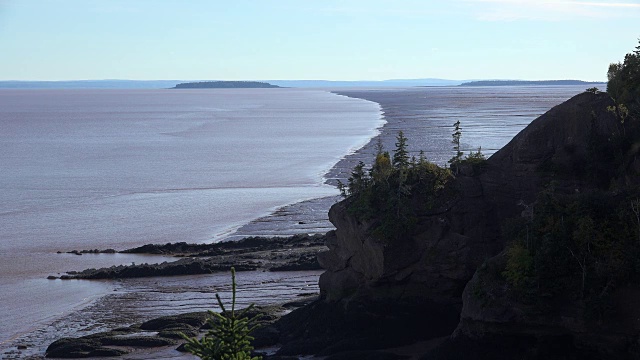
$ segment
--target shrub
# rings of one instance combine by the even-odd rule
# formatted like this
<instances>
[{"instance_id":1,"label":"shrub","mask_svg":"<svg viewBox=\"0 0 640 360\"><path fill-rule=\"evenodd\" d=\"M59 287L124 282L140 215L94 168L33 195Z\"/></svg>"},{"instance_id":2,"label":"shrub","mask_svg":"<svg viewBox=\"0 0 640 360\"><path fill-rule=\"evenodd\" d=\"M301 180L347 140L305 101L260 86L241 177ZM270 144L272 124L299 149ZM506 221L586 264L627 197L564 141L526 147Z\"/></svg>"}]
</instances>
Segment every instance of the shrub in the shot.
<instances>
[{"instance_id":1,"label":"shrub","mask_svg":"<svg viewBox=\"0 0 640 360\"><path fill-rule=\"evenodd\" d=\"M186 350L204 360L261 360L260 356L250 356L253 349L251 342L254 338L249 334L258 326L254 323L259 319L256 317L249 319L246 315L248 311L252 309L254 305L252 304L239 313L235 312L236 293L235 269L231 268L232 280L232 303L231 310L227 311L224 306L218 293L216 298L222 313L217 313L209 311L212 317L206 322L212 327L202 339L192 338L182 334L182 336L187 342L185 346Z\"/></svg>"},{"instance_id":2,"label":"shrub","mask_svg":"<svg viewBox=\"0 0 640 360\"><path fill-rule=\"evenodd\" d=\"M511 285L517 289L521 289L527 286L529 286L532 279L534 259L529 250L520 242L515 242L507 249L507 262L505 270L502 274L510 285Z\"/></svg>"}]
</instances>

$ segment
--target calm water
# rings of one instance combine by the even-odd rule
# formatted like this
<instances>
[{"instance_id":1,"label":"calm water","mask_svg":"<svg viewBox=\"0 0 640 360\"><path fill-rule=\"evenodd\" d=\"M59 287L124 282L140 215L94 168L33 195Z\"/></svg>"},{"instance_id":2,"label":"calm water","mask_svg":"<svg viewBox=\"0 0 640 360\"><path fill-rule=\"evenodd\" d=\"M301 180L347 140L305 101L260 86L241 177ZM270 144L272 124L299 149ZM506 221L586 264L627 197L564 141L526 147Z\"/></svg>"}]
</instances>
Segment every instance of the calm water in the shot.
<instances>
[{"instance_id":1,"label":"calm water","mask_svg":"<svg viewBox=\"0 0 640 360\"><path fill-rule=\"evenodd\" d=\"M90 91L56 90L0 90L0 303L0 342L28 329L35 323L68 310L70 305L88 303L112 285L94 282L42 281L49 274L122 263L163 261L167 259L126 255L72 255L55 253L75 249L114 248L119 250L143 244L181 241L198 242L215 241L239 226L289 203L337 193L336 189L323 183L323 174L344 155L363 145L373 136L381 122L378 104L319 91L288 89L219 90L108 90Z\"/></svg>"}]
</instances>

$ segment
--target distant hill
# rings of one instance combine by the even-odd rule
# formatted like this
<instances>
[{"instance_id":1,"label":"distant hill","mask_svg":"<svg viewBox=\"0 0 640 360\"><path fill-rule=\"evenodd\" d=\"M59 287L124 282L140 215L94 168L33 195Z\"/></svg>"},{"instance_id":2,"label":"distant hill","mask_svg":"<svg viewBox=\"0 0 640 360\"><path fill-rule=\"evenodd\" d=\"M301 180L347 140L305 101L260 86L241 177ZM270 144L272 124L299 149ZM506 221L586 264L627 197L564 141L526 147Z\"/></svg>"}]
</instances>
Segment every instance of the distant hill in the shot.
<instances>
[{"instance_id":1,"label":"distant hill","mask_svg":"<svg viewBox=\"0 0 640 360\"><path fill-rule=\"evenodd\" d=\"M170 88L183 81L181 80L70 80L68 81L0 81L0 89L153 89Z\"/></svg>"},{"instance_id":2,"label":"distant hill","mask_svg":"<svg viewBox=\"0 0 640 360\"><path fill-rule=\"evenodd\" d=\"M241 83L246 86L237 87L251 88L246 83L255 83L266 84L270 87L317 88L328 88L365 87L369 88L441 86L511 86L534 85L581 85L592 86L599 83L571 80L526 81L516 80L482 80L478 81L462 80L453 80L433 78L424 78L422 79L396 79L376 81L342 81L320 80L271 80L249 81L187 80L83 80L61 81L0 81L0 89L157 89L180 88L207 88L206 86L186 85L181 84L221 83L229 85L235 83ZM211 86L211 88L231 88L234 86ZM255 86L258 88L266 86Z\"/></svg>"},{"instance_id":3,"label":"distant hill","mask_svg":"<svg viewBox=\"0 0 640 360\"><path fill-rule=\"evenodd\" d=\"M280 86L269 84L271 83L252 81L205 81L201 82L194 82L182 83L175 85L174 89L191 89L214 88L279 88Z\"/></svg>"},{"instance_id":4,"label":"distant hill","mask_svg":"<svg viewBox=\"0 0 640 360\"><path fill-rule=\"evenodd\" d=\"M602 84L602 82L589 82L578 80L549 80L535 81L513 80L483 80L481 81L476 81L466 82L459 85L462 86L552 86L575 85L585 85Z\"/></svg>"},{"instance_id":5,"label":"distant hill","mask_svg":"<svg viewBox=\"0 0 640 360\"><path fill-rule=\"evenodd\" d=\"M456 80L441 79L433 78L425 78L423 79L396 79L373 81L364 80L346 81L318 80L265 80L270 83L285 87L297 87L320 88L333 88L356 87L403 87L426 86L453 86L460 85L464 81Z\"/></svg>"},{"instance_id":6,"label":"distant hill","mask_svg":"<svg viewBox=\"0 0 640 360\"><path fill-rule=\"evenodd\" d=\"M174 88L177 84L186 83L227 82L232 81L204 80L111 80L80 80L58 81L0 81L0 89L161 89ZM426 79L398 79L375 81L342 81L320 80L261 80L258 82L267 83L276 86L283 87L306 88L333 88L356 87L369 87L373 88L384 87L441 86L454 86L459 85L465 81L428 78Z\"/></svg>"}]
</instances>

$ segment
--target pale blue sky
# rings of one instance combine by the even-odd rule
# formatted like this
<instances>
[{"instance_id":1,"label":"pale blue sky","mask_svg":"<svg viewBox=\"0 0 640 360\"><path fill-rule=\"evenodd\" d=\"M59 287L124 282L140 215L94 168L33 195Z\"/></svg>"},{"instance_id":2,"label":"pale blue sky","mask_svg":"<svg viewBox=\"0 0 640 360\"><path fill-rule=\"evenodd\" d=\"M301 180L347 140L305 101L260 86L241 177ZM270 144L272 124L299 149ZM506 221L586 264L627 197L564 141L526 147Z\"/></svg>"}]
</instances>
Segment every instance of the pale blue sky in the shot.
<instances>
[{"instance_id":1,"label":"pale blue sky","mask_svg":"<svg viewBox=\"0 0 640 360\"><path fill-rule=\"evenodd\" d=\"M558 79L605 80L608 63L620 60L637 45L640 34L640 1L621 0L353 0L84 0L0 0L0 80L153 79L217 79L226 80L293 79L372 80L407 78L486 79Z\"/></svg>"}]
</instances>

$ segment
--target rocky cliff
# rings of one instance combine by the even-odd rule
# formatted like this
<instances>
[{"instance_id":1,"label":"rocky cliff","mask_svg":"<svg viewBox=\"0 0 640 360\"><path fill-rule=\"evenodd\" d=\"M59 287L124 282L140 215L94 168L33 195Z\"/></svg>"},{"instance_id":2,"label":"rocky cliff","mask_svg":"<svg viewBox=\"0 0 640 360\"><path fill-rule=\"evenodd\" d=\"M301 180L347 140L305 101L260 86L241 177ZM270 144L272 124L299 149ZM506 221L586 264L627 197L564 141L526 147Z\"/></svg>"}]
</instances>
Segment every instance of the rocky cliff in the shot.
<instances>
[{"instance_id":1,"label":"rocky cliff","mask_svg":"<svg viewBox=\"0 0 640 360\"><path fill-rule=\"evenodd\" d=\"M605 309L598 316L586 315L592 306L585 296L552 296L534 292L534 299L514 296L512 286L504 275L508 260L508 251L506 250L485 262L476 272L462 293L463 306L459 326L444 345L428 354L425 359L591 359L640 359L640 288L634 277L626 277L624 282L609 282L599 295L607 295ZM612 155L616 150L615 138L630 132L608 109L614 102L605 94L584 93L556 107L535 121L489 160L491 170L481 177L489 201L502 210L503 219L514 213L516 202L521 199L532 204L544 185L553 182L556 192L566 199L596 192L603 195L603 201L629 202L622 194L630 190L637 191L638 177L637 144L626 150L623 156L616 158ZM523 212L522 216L539 217L543 215Z\"/></svg>"},{"instance_id":2,"label":"rocky cliff","mask_svg":"<svg viewBox=\"0 0 640 360\"><path fill-rule=\"evenodd\" d=\"M637 178L637 162L633 153L614 158L615 140L627 130L607 108L614 103L607 94L583 93L554 108L533 122L480 168L465 165L434 207L419 212L416 226L402 238L389 242L373 235L376 219L361 221L349 211L350 199L334 205L328 216L337 229L327 236L328 251L318 254L319 263L327 270L320 278L321 301L292 317L299 328L309 325L310 318L322 322L323 314L331 314L321 330L315 325L306 338L325 339L316 345L326 353L363 348L382 348L443 335L453 334L445 344L430 352L426 358L461 359L532 358L572 358L576 356L620 358L633 356L640 331L635 303L640 303L640 291L632 286L620 286L612 298L617 306L615 315L597 323L584 320L581 310L584 304L581 300L565 299L547 312L534 311L528 304L519 304L507 295L508 284L502 274L506 266L505 246L511 242L502 229L510 219L534 218L533 206L541 191L551 183L558 192L569 195L633 185ZM343 345L326 350L338 341ZM616 322L625 319L619 328Z\"/></svg>"}]
</instances>

